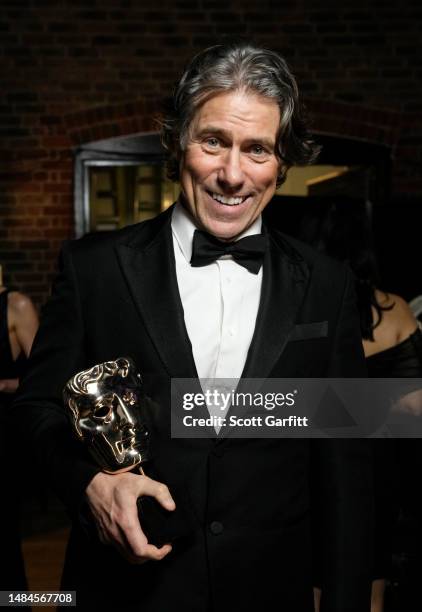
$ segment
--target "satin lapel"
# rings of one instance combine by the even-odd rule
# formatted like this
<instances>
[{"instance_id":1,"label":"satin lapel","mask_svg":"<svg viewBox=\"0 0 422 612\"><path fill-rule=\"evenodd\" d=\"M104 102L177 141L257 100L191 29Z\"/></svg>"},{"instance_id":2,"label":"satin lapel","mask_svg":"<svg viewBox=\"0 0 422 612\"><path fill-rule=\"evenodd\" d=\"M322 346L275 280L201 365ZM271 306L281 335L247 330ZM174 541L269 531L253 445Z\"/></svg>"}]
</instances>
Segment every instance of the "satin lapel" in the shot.
<instances>
[{"instance_id":1,"label":"satin lapel","mask_svg":"<svg viewBox=\"0 0 422 612\"><path fill-rule=\"evenodd\" d=\"M276 362L280 357L295 323L298 311L304 299L309 278L309 271L308 267L296 252L290 250L280 235L270 235L270 246L264 262L261 297L255 330L244 369L241 378L264 378L268 376Z\"/></svg>"},{"instance_id":2,"label":"satin lapel","mask_svg":"<svg viewBox=\"0 0 422 612\"><path fill-rule=\"evenodd\" d=\"M190 341L185 326L183 309L178 288L176 275L170 217L170 214L162 226L158 224L158 231L149 231L147 234L127 245L117 246L118 257L131 294L144 325L169 375L174 378L196 378L197 374Z\"/></svg>"},{"instance_id":3,"label":"satin lapel","mask_svg":"<svg viewBox=\"0 0 422 612\"><path fill-rule=\"evenodd\" d=\"M254 334L242 375L237 388L237 392L250 392L255 393L260 390L261 385L253 381L248 385L244 379L266 379L283 352L295 323L298 311L305 297L310 275L308 267L298 254L287 245L280 234L270 233L270 247L264 260L263 279L260 304ZM228 427L221 431L216 444L230 440L230 435L233 428ZM236 416L242 416L247 411L247 407L243 410L237 406L236 411ZM235 412L230 407L227 418Z\"/></svg>"}]
</instances>

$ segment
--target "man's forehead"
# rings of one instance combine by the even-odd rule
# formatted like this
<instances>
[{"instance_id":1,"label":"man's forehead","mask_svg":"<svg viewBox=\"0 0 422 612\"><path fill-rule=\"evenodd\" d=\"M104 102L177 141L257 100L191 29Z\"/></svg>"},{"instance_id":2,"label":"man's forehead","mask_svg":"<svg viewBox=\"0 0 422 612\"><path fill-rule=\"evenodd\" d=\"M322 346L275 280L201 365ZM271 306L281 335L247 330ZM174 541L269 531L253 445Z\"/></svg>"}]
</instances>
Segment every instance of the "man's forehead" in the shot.
<instances>
[{"instance_id":1,"label":"man's forehead","mask_svg":"<svg viewBox=\"0 0 422 612\"><path fill-rule=\"evenodd\" d=\"M240 135L246 140L259 140L264 138L274 144L278 132L280 120L280 111L276 102L272 99L254 93L235 91L216 94L207 100L198 108L191 122L190 129L192 136L196 136L204 134L228 136L235 134Z\"/></svg>"},{"instance_id":2,"label":"man's forehead","mask_svg":"<svg viewBox=\"0 0 422 612\"><path fill-rule=\"evenodd\" d=\"M233 136L232 131L220 127L211 123L209 123L197 128L195 133L196 137L201 137L206 135L218 137L227 140L231 140ZM245 144L252 143L259 143L270 147L274 147L276 138L271 136L262 134L262 132L257 131L243 134L242 140Z\"/></svg>"}]
</instances>

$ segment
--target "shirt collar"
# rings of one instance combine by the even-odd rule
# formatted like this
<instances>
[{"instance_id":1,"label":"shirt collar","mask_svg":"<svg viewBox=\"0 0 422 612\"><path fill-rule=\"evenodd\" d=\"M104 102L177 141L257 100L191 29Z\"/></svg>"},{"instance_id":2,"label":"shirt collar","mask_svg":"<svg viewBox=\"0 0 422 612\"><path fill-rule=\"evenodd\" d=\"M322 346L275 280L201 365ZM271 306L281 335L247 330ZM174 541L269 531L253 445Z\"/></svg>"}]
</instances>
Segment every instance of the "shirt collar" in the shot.
<instances>
[{"instance_id":1,"label":"shirt collar","mask_svg":"<svg viewBox=\"0 0 422 612\"><path fill-rule=\"evenodd\" d=\"M191 217L179 200L175 206L172 215L172 232L187 262L190 263L192 255L192 244L194 233L197 228ZM236 240L238 240L244 237L261 233L262 227L262 218L260 214L259 216L250 227L241 234Z\"/></svg>"}]
</instances>

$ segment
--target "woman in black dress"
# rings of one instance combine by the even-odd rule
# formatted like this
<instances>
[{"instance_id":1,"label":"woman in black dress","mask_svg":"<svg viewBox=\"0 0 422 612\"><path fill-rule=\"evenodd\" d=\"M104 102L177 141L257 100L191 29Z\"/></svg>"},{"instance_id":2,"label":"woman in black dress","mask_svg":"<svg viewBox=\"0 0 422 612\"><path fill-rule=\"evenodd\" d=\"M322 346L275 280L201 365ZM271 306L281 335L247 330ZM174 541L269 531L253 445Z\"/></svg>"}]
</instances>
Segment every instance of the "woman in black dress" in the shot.
<instances>
[{"instance_id":1,"label":"woman in black dress","mask_svg":"<svg viewBox=\"0 0 422 612\"><path fill-rule=\"evenodd\" d=\"M380 290L376 261L372 243L370 223L364 204L356 201L324 202L303 216L298 237L328 255L349 263L356 277L356 291L364 352L366 357L369 376L379 378L422 377L422 335L418 322L407 304L400 296ZM375 483L375 561L374 565L371 612L401 612L405 610L422 609L419 581L422 562L422 496L419 492L419 476L422 472L422 445L419 439L378 440L373 440ZM387 583L388 587L384 603L384 592Z\"/></svg>"},{"instance_id":2,"label":"woman in black dress","mask_svg":"<svg viewBox=\"0 0 422 612\"><path fill-rule=\"evenodd\" d=\"M0 266L0 462L2 473L2 492L0 508L0 522L2 530L1 545L1 557L0 590L26 590L27 586L20 542L19 525L19 493L14 486L15 479L13 471L16 467L16 456L13 446L17 442L7 423L7 413L10 408L28 355L38 326L38 316L30 299L21 293L8 291L2 284Z\"/></svg>"}]
</instances>

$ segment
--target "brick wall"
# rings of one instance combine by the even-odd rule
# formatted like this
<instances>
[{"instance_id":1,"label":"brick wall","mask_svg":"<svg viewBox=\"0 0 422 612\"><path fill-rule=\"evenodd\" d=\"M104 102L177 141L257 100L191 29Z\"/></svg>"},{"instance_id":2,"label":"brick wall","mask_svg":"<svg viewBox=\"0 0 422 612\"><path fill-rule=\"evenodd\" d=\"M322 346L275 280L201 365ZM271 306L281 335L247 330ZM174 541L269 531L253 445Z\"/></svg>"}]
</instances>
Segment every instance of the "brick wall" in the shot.
<instances>
[{"instance_id":1,"label":"brick wall","mask_svg":"<svg viewBox=\"0 0 422 612\"><path fill-rule=\"evenodd\" d=\"M169 91L184 62L201 48L226 38L246 37L282 52L292 65L313 116L316 130L389 144L394 152L393 183L395 197L419 197L422 192L422 101L421 97L422 57L420 41L422 7L417 0L319 0L223 0L162 0L158 3L145 0L2 0L0 10L0 48L2 84L0 95L0 241L0 260L5 264L7 284L26 290L40 305L46 298L61 241L73 235L72 146L95 139L151 129L152 110Z\"/></svg>"}]
</instances>

